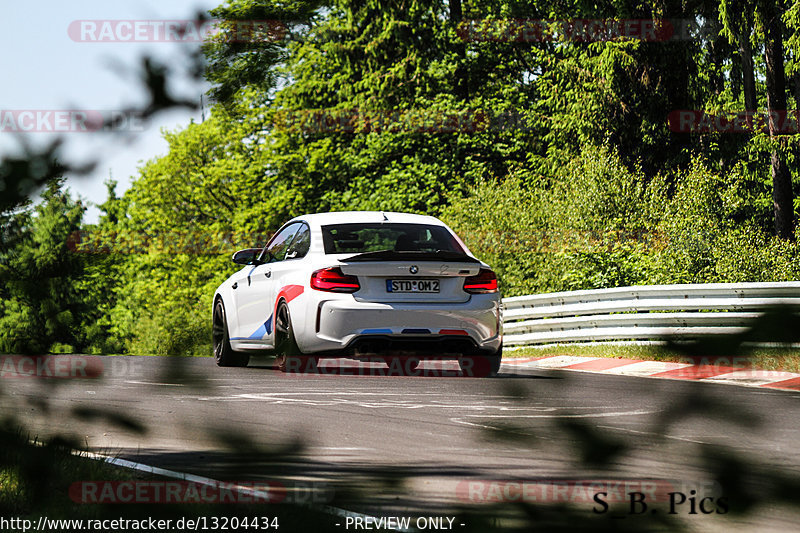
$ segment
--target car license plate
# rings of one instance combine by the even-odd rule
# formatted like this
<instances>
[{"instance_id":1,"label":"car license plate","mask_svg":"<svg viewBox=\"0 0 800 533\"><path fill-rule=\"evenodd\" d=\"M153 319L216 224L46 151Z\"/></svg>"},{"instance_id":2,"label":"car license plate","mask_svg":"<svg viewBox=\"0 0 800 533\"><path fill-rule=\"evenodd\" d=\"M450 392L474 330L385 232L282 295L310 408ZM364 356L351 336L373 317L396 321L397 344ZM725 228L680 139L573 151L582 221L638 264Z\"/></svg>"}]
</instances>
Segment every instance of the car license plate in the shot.
<instances>
[{"instance_id":1,"label":"car license plate","mask_svg":"<svg viewBox=\"0 0 800 533\"><path fill-rule=\"evenodd\" d=\"M417 279L411 280L399 279L387 279L386 282L387 292L402 293L439 293L439 280L431 279Z\"/></svg>"}]
</instances>

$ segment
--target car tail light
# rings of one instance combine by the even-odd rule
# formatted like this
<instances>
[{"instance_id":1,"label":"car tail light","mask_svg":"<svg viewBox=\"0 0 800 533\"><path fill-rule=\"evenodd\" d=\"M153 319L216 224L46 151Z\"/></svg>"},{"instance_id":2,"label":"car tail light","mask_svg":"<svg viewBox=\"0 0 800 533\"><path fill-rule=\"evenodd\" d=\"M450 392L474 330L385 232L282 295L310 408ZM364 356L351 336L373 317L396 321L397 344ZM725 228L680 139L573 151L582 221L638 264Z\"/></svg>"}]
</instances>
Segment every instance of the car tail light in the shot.
<instances>
[{"instance_id":1,"label":"car tail light","mask_svg":"<svg viewBox=\"0 0 800 533\"><path fill-rule=\"evenodd\" d=\"M336 267L316 270L311 276L310 284L311 288L322 291L346 293L351 293L361 289L357 277L343 274L340 268Z\"/></svg>"},{"instance_id":2,"label":"car tail light","mask_svg":"<svg viewBox=\"0 0 800 533\"><path fill-rule=\"evenodd\" d=\"M492 293L497 292L498 288L496 275L491 269L481 269L477 275L466 277L464 284L464 290L469 293Z\"/></svg>"}]
</instances>

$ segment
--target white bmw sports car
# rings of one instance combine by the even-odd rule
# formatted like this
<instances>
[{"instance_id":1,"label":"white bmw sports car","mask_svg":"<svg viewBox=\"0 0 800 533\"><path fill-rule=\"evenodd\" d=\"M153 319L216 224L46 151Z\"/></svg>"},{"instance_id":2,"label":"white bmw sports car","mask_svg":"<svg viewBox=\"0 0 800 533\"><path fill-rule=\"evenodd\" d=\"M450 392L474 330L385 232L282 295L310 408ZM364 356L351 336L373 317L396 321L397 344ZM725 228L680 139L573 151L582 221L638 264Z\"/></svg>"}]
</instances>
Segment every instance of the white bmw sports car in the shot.
<instances>
[{"instance_id":1,"label":"white bmw sports car","mask_svg":"<svg viewBox=\"0 0 800 533\"><path fill-rule=\"evenodd\" d=\"M213 300L213 340L216 363L221 366L247 366L251 352L271 352L277 356L278 368L285 371L302 358L343 357L389 360L394 357L421 359L457 359L465 375L496 375L502 357L501 306L495 272L471 254L462 241L446 225L434 217L390 212L337 212L299 216L286 223L263 248L244 249L233 254L233 262L244 266L218 287Z\"/></svg>"}]
</instances>

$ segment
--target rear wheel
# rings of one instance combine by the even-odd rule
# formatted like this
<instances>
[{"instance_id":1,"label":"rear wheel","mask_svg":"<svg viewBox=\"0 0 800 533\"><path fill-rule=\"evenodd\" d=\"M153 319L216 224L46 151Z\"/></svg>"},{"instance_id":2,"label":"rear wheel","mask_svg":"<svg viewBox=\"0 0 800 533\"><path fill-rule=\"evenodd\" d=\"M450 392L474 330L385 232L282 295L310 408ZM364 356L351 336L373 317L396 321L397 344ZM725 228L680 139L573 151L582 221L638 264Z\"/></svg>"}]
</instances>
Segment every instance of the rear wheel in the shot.
<instances>
[{"instance_id":1,"label":"rear wheel","mask_svg":"<svg viewBox=\"0 0 800 533\"><path fill-rule=\"evenodd\" d=\"M213 309L212 328L212 336L214 357L217 365L224 367L243 367L248 365L250 355L237 352L233 350L230 344L227 321L224 305L221 299L217 299Z\"/></svg>"},{"instance_id":2,"label":"rear wheel","mask_svg":"<svg viewBox=\"0 0 800 533\"><path fill-rule=\"evenodd\" d=\"M301 372L307 370L306 367L309 364L316 368L317 358L304 358L296 342L288 305L283 299L279 304L275 316L275 340L276 362L278 369L282 372Z\"/></svg>"},{"instance_id":3,"label":"rear wheel","mask_svg":"<svg viewBox=\"0 0 800 533\"><path fill-rule=\"evenodd\" d=\"M500 369L502 358L502 345L494 354L467 356L463 356L459 358L459 365L464 376L471 377L493 377L497 375Z\"/></svg>"}]
</instances>

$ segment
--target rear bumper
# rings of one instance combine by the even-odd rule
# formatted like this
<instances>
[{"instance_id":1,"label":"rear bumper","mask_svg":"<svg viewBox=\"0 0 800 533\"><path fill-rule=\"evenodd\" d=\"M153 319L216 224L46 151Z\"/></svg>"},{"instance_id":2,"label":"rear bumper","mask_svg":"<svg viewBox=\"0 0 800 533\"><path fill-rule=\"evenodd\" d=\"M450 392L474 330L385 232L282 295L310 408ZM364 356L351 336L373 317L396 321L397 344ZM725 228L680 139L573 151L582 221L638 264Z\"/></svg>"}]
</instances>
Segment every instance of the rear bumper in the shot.
<instances>
[{"instance_id":1,"label":"rear bumper","mask_svg":"<svg viewBox=\"0 0 800 533\"><path fill-rule=\"evenodd\" d=\"M385 303L358 302L351 298L322 301L317 305L313 336L309 335L302 344L301 349L306 352L340 351L352 354L365 353L411 353L434 356L457 354L495 353L502 345L500 299L498 293L473 295L468 302L451 304Z\"/></svg>"},{"instance_id":2,"label":"rear bumper","mask_svg":"<svg viewBox=\"0 0 800 533\"><path fill-rule=\"evenodd\" d=\"M395 355L412 354L424 358L428 357L439 359L464 355L489 354L489 349L481 349L470 337L463 335L432 335L428 337L419 337L404 335L386 336L374 335L361 335L355 337L345 349L345 354L350 356L373 355Z\"/></svg>"}]
</instances>

